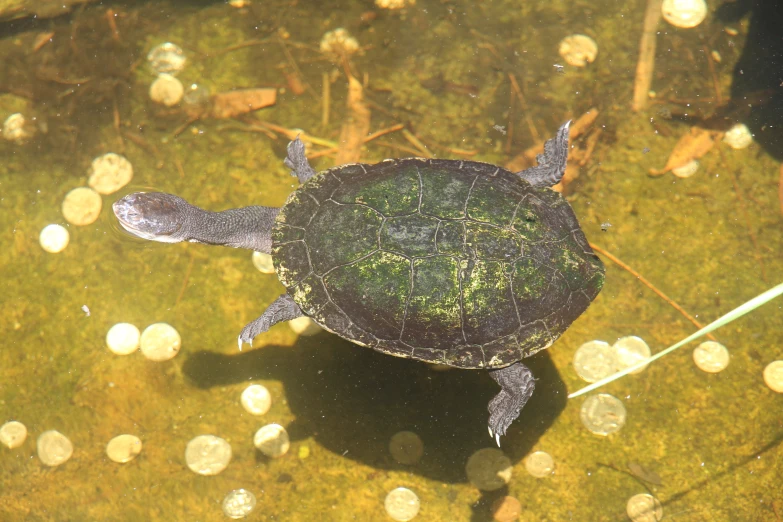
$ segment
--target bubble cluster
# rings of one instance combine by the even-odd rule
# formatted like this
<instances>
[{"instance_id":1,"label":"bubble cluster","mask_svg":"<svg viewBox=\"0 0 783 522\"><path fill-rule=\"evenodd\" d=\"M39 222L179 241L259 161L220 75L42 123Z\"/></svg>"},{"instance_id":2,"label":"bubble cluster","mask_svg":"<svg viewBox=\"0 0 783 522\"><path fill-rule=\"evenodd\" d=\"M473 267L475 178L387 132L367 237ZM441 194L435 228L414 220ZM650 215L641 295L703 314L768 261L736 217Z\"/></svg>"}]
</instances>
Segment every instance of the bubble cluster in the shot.
<instances>
[{"instance_id":1,"label":"bubble cluster","mask_svg":"<svg viewBox=\"0 0 783 522\"><path fill-rule=\"evenodd\" d=\"M349 34L347 30L343 28L338 28L324 34L320 43L320 51L332 60L339 60L344 57L348 57L356 53L359 49L359 45L357 40Z\"/></svg>"}]
</instances>

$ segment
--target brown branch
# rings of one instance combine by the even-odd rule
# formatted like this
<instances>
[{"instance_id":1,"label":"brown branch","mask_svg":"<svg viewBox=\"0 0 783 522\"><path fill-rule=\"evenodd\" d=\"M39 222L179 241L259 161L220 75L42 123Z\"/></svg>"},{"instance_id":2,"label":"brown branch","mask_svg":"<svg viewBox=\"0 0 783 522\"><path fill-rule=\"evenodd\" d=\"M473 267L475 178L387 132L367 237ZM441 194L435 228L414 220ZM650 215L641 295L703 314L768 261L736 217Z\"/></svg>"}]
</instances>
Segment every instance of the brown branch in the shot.
<instances>
[{"instance_id":1,"label":"brown branch","mask_svg":"<svg viewBox=\"0 0 783 522\"><path fill-rule=\"evenodd\" d=\"M780 171L779 193L779 200L782 214L783 212L783 164L781 164Z\"/></svg>"},{"instance_id":2,"label":"brown branch","mask_svg":"<svg viewBox=\"0 0 783 522\"><path fill-rule=\"evenodd\" d=\"M599 247L592 243L590 243L591 248L607 258L637 278L640 282L646 286L679 312L699 329L703 328L703 325L701 324L678 304L658 289L638 272L607 251ZM711 334L707 334L708 338L714 341L716 340Z\"/></svg>"},{"instance_id":3,"label":"brown branch","mask_svg":"<svg viewBox=\"0 0 783 522\"><path fill-rule=\"evenodd\" d=\"M531 135L536 142L542 142L541 138L530 116L530 111L521 89L514 75L510 73L508 75L512 88L520 102L521 110L522 108L523 115L531 133Z\"/></svg>"},{"instance_id":4,"label":"brown branch","mask_svg":"<svg viewBox=\"0 0 783 522\"><path fill-rule=\"evenodd\" d=\"M183 281L180 291L178 295L174 304L175 308L179 304L187 288L187 286L194 264L195 258L193 254L190 254L190 258L189 262Z\"/></svg>"},{"instance_id":5,"label":"brown branch","mask_svg":"<svg viewBox=\"0 0 783 522\"><path fill-rule=\"evenodd\" d=\"M643 109L647 106L653 75L657 33L657 29L662 13L661 9L663 0L648 0L643 26L642 36L640 42L639 58L637 64L633 98L632 109L637 112Z\"/></svg>"},{"instance_id":6,"label":"brown branch","mask_svg":"<svg viewBox=\"0 0 783 522\"><path fill-rule=\"evenodd\" d=\"M367 136L363 140L365 144L381 136L400 130L404 128L404 124L396 124L396 125L375 132ZM333 147L325 149L307 155L308 159L312 159L336 153L340 149L337 147Z\"/></svg>"},{"instance_id":7,"label":"brown branch","mask_svg":"<svg viewBox=\"0 0 783 522\"><path fill-rule=\"evenodd\" d=\"M703 46L702 49L706 57L711 75L711 76L718 104L723 103L720 87L718 76L715 69L714 62L711 54L709 50L706 46Z\"/></svg>"}]
</instances>

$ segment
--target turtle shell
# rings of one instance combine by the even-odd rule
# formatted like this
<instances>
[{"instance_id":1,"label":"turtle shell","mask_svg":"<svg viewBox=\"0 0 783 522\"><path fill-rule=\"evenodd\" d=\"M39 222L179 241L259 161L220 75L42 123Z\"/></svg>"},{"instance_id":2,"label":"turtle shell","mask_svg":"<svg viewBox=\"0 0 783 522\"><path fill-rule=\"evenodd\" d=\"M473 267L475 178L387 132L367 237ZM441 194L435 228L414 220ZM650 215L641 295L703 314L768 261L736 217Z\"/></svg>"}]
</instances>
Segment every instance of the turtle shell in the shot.
<instances>
[{"instance_id":1,"label":"turtle shell","mask_svg":"<svg viewBox=\"0 0 783 522\"><path fill-rule=\"evenodd\" d=\"M273 231L272 254L277 275L301 309L324 328L348 340L391 355L466 368L500 368L549 347L590 304L604 284L604 268L587 241L569 204L560 194L549 189L537 189L518 176L500 167L474 161L404 159L384 161L375 165L352 164L320 172L291 194L279 213Z\"/></svg>"}]
</instances>

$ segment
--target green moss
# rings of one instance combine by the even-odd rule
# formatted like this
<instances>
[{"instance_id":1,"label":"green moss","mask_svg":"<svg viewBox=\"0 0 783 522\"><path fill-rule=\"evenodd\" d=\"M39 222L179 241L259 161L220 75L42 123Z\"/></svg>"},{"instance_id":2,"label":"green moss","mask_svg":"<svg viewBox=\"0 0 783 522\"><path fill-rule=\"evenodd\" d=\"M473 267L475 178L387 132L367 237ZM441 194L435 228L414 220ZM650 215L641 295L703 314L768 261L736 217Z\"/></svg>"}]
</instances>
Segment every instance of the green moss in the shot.
<instances>
[{"instance_id":1,"label":"green moss","mask_svg":"<svg viewBox=\"0 0 783 522\"><path fill-rule=\"evenodd\" d=\"M416 168L412 165L401 168L389 166L387 167L382 166L373 170L373 179L372 183L362 182L367 176L361 176L357 179L344 176L344 185L334 193L333 200L345 203L361 203L369 206L386 216L395 216L409 214L416 211L419 201L419 179Z\"/></svg>"},{"instance_id":2,"label":"green moss","mask_svg":"<svg viewBox=\"0 0 783 522\"><path fill-rule=\"evenodd\" d=\"M309 249L313 252L312 263L317 273L322 274L339 265L353 261L366 254L378 248L378 235L382 220L381 216L377 212L362 205L341 205L327 200L318 210L307 228L306 239Z\"/></svg>"},{"instance_id":3,"label":"green moss","mask_svg":"<svg viewBox=\"0 0 783 522\"><path fill-rule=\"evenodd\" d=\"M411 272L411 262L404 258L387 252L377 252L371 256L354 263L337 268L324 277L324 284L335 304L350 315L353 322L362 329L372 332L379 338L395 340L399 338L403 323L406 304L410 290Z\"/></svg>"}]
</instances>

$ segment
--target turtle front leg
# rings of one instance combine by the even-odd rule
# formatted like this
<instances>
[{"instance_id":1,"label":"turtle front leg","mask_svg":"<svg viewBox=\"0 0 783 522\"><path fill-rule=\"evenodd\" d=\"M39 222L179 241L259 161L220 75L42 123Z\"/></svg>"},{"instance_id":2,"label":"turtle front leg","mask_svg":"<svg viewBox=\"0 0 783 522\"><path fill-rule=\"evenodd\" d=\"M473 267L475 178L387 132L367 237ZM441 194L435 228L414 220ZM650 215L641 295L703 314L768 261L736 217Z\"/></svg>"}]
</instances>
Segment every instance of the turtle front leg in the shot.
<instances>
[{"instance_id":1,"label":"turtle front leg","mask_svg":"<svg viewBox=\"0 0 783 522\"><path fill-rule=\"evenodd\" d=\"M310 166L305 153L305 146L298 136L288 144L287 149L288 154L284 161L285 165L292 170L291 175L296 176L301 184L305 183L309 179L317 172Z\"/></svg>"},{"instance_id":2,"label":"turtle front leg","mask_svg":"<svg viewBox=\"0 0 783 522\"><path fill-rule=\"evenodd\" d=\"M532 395L535 387L535 379L531 371L519 361L509 366L500 369L490 370L490 375L501 387L501 391L489 402L488 409L490 413L488 428L490 436L494 436L499 447L500 445L500 436L506 435L506 430L519 415L521 410Z\"/></svg>"},{"instance_id":3,"label":"turtle front leg","mask_svg":"<svg viewBox=\"0 0 783 522\"><path fill-rule=\"evenodd\" d=\"M245 326L242 330L238 338L238 347L241 352L243 343L247 343L251 345L254 338L259 334L267 331L270 327L279 322L291 320L305 315L293 299L287 294L283 294L276 299L264 312L261 316Z\"/></svg>"}]
</instances>

